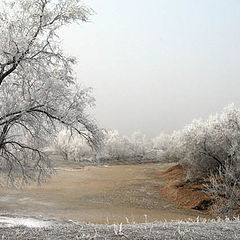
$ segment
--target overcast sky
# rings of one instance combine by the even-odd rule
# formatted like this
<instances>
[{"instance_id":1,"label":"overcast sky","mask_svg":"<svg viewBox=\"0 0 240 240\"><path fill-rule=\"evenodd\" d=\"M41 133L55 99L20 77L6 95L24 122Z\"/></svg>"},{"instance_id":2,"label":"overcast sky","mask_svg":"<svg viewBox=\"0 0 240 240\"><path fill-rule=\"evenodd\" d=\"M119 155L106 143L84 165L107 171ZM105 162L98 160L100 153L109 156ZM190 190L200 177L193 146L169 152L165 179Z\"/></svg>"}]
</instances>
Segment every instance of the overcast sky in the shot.
<instances>
[{"instance_id":1,"label":"overcast sky","mask_svg":"<svg viewBox=\"0 0 240 240\"><path fill-rule=\"evenodd\" d=\"M93 94L96 99L95 118L101 127L118 129L121 134L130 134L135 131L139 130L149 136L156 136L162 132L169 133L191 122L193 118L205 118L210 114L219 111L225 106L233 102L240 107L240 0L234 0L139 0L87 0L83 2L95 10L96 14L91 17L91 22L77 26L70 26L61 33L65 50L79 59L76 69L79 80L86 86L93 86Z\"/></svg>"}]
</instances>

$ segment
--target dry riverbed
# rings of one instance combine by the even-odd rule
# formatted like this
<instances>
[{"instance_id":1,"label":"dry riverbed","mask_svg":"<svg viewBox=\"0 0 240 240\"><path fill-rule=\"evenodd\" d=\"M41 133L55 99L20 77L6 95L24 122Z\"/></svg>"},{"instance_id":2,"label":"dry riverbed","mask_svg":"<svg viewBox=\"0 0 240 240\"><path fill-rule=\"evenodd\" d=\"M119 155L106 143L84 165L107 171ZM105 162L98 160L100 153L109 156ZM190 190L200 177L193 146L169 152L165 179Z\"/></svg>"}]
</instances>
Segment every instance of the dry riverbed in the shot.
<instances>
[{"instance_id":1,"label":"dry riverbed","mask_svg":"<svg viewBox=\"0 0 240 240\"><path fill-rule=\"evenodd\" d=\"M0 191L0 210L2 214L5 213L18 215L39 216L46 218L52 218L62 220L69 220L101 224L126 223L135 223L161 221L170 221L176 219L186 219L191 218L195 220L197 216L206 217L208 215L203 215L198 211L192 210L180 209L166 200L162 193L162 189L167 183L167 179L156 177L160 171L164 171L169 168L172 164L148 164L144 165L126 165L116 166L88 167L80 168L76 165L59 167L56 175L51 178L49 182L39 187L34 185L28 187L23 190Z\"/></svg>"}]
</instances>

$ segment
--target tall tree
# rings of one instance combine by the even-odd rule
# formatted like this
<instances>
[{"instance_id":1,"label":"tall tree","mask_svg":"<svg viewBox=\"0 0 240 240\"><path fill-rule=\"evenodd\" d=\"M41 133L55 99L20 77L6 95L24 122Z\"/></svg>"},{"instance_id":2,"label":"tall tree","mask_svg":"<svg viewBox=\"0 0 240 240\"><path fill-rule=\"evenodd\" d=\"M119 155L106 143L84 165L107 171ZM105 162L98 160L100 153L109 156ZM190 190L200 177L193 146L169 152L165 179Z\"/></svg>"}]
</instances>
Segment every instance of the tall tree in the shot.
<instances>
[{"instance_id":1,"label":"tall tree","mask_svg":"<svg viewBox=\"0 0 240 240\"><path fill-rule=\"evenodd\" d=\"M10 0L1 4L0 13L0 126L0 180L6 180L7 184L27 183L29 180L41 182L51 169L50 162L46 154L42 150L50 136L54 136L61 126L68 128L71 132L75 132L80 135L95 149L100 147L102 140L101 132L86 112L86 108L94 104L94 100L91 96L89 89L81 89L73 75L72 65L76 62L74 58L64 55L58 40L57 31L64 26L75 22L79 23L87 21L92 11L77 0Z\"/></svg>"}]
</instances>

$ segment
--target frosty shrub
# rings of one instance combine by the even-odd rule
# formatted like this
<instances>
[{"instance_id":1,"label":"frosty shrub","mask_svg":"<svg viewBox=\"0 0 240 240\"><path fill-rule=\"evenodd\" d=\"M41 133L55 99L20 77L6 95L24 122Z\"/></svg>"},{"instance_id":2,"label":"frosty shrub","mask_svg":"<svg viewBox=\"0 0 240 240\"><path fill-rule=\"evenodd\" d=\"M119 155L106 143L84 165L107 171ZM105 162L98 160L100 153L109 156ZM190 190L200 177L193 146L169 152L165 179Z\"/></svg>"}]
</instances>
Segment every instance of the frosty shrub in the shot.
<instances>
[{"instance_id":1,"label":"frosty shrub","mask_svg":"<svg viewBox=\"0 0 240 240\"><path fill-rule=\"evenodd\" d=\"M240 153L239 149L240 143L240 109L231 104L223 110L221 114L217 114L209 117L206 121L200 120L193 120L191 124L188 125L181 130L174 132L173 135L174 142L171 149L173 155L177 157L182 165L187 170L188 178L190 179L200 177L208 176L210 172L214 173L218 171L219 167L223 168L226 162L237 169L240 167Z\"/></svg>"},{"instance_id":2,"label":"frosty shrub","mask_svg":"<svg viewBox=\"0 0 240 240\"><path fill-rule=\"evenodd\" d=\"M223 166L219 167L218 172L211 174L209 180L208 184L205 184L205 191L211 198L215 200L214 211L215 214L223 216L229 216L239 215L240 199L240 171L232 165L226 162Z\"/></svg>"},{"instance_id":3,"label":"frosty shrub","mask_svg":"<svg viewBox=\"0 0 240 240\"><path fill-rule=\"evenodd\" d=\"M155 157L158 161L166 163L167 162L178 162L179 160L179 156L175 154L177 153L175 149L176 148L177 136L174 131L174 133L171 135L165 134L163 133L156 137L152 139L151 138L152 146L152 151L156 152L155 153Z\"/></svg>"}]
</instances>

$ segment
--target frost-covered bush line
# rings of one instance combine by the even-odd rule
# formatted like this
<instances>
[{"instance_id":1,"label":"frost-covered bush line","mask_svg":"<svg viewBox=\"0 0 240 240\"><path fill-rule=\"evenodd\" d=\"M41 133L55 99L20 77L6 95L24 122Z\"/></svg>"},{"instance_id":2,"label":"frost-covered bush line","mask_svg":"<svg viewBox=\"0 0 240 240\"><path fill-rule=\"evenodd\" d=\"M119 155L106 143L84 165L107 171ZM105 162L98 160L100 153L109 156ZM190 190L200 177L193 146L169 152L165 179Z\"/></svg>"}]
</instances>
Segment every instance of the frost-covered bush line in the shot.
<instances>
[{"instance_id":1,"label":"frost-covered bush line","mask_svg":"<svg viewBox=\"0 0 240 240\"><path fill-rule=\"evenodd\" d=\"M66 129L59 132L54 144L54 151L61 155L64 160L73 161L88 161L97 162L106 160L115 161L119 160L138 159L136 160L146 159L158 161L165 160L164 154L168 149L169 143L171 139L171 136L164 134L152 139L147 139L145 135L139 132L135 132L130 136L121 136L117 130L105 130L104 137L104 143L102 148L98 152L94 151L90 148L88 144L76 135L72 135L72 133Z\"/></svg>"},{"instance_id":2,"label":"frost-covered bush line","mask_svg":"<svg viewBox=\"0 0 240 240\"><path fill-rule=\"evenodd\" d=\"M110 159L115 160L135 158L136 159L149 159L158 160L162 162L179 162L186 169L188 180L197 176L202 177L208 176L212 172L217 172L219 167L224 167L226 162L234 167L238 173L240 169L240 110L232 104L227 107L219 114L212 115L206 120L194 120L182 129L174 132L170 135L162 134L157 137L148 140L145 135L139 132L134 133L130 136L122 136L115 130L105 131L105 137L103 146L98 153L94 153L80 138L73 136L66 129L59 133L55 147L60 152L68 159L78 161L85 158L92 159Z\"/></svg>"},{"instance_id":3,"label":"frost-covered bush line","mask_svg":"<svg viewBox=\"0 0 240 240\"><path fill-rule=\"evenodd\" d=\"M111 130L113 131L107 131L105 135L105 145L100 154L100 157L104 159L116 159L139 158L141 159L145 157L149 158L151 154L151 147L148 140L147 141L146 136L139 132L137 132L133 133L130 137L125 136L121 136L116 130Z\"/></svg>"},{"instance_id":4,"label":"frost-covered bush line","mask_svg":"<svg viewBox=\"0 0 240 240\"><path fill-rule=\"evenodd\" d=\"M173 144L169 147L171 155L178 159L180 163L187 171L187 177L190 179L198 177L202 177L209 176L210 173L218 171L219 167L224 168L226 164L234 167L237 174L240 169L240 110L232 104L223 109L222 113L213 115L206 120L193 120L192 123L186 126L181 130L174 132L172 136Z\"/></svg>"}]
</instances>

